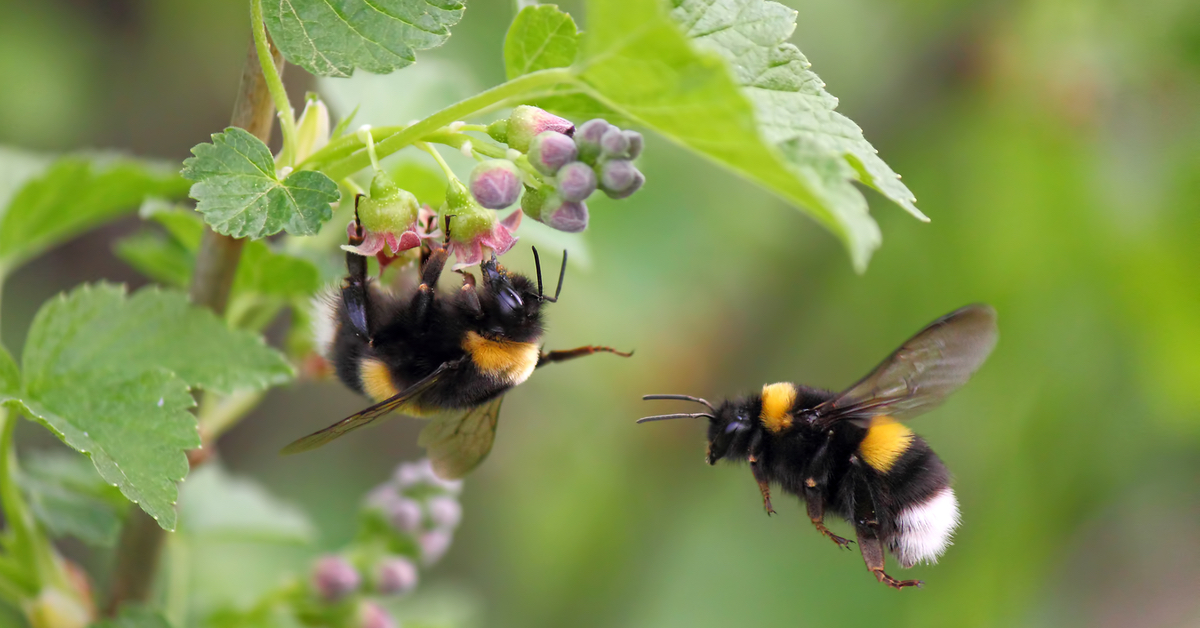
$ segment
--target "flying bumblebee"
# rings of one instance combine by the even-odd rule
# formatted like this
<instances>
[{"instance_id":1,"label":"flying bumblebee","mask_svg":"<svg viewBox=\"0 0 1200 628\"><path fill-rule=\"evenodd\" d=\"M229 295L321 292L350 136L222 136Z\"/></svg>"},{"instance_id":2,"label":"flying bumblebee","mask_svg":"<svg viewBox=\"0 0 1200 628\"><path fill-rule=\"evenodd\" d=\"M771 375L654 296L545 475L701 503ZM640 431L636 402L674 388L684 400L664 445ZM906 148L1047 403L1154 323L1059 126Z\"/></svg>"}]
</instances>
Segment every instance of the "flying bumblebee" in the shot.
<instances>
[{"instance_id":1,"label":"flying bumblebee","mask_svg":"<svg viewBox=\"0 0 1200 628\"><path fill-rule=\"evenodd\" d=\"M946 467L925 441L898 421L930 410L967 381L989 355L998 338L995 310L980 304L965 307L940 318L910 339L859 382L839 394L788 382L764 385L761 393L712 405L703 399L685 395L645 395L644 400L669 399L690 401L706 405L709 411L644 417L637 422L682 418L709 418L707 462L711 465L722 459L748 462L768 514L774 514L770 498L771 484L806 501L808 517L819 532L847 549L852 541L833 534L824 524L825 513L831 512L853 524L863 559L877 580L897 589L923 584L917 580L898 580L885 573L885 546L906 569L921 561L932 563L947 549L961 516Z\"/></svg>"},{"instance_id":2,"label":"flying bumblebee","mask_svg":"<svg viewBox=\"0 0 1200 628\"><path fill-rule=\"evenodd\" d=\"M446 479L460 478L476 467L491 450L503 394L526 380L537 367L599 352L630 356L609 347L587 346L561 351L542 352L537 343L543 335L542 310L544 303L558 301L566 266L565 252L554 298L543 294L540 260L534 248L537 282L499 266L495 256L481 264L482 283L477 285L474 276L464 271L462 287L453 295L441 295L435 287L447 261L447 247L427 244L422 245L419 286L409 294L395 295L385 291L367 277L367 258L347 251L348 274L339 293L318 301L317 345L347 387L373 398L377 403L322 430L290 443L283 451L286 455L314 449L393 412L432 419L419 436L418 443L426 448L436 474ZM352 246L363 242L364 232L358 226L349 239Z\"/></svg>"}]
</instances>

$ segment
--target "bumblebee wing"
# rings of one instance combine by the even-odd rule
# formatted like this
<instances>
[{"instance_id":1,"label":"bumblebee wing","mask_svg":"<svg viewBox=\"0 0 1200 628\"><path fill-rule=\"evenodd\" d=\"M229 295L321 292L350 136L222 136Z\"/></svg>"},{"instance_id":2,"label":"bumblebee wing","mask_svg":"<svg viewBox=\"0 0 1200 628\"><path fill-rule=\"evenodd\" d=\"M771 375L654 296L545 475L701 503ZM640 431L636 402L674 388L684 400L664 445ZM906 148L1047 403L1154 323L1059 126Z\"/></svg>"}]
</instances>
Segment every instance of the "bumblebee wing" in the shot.
<instances>
[{"instance_id":1,"label":"bumblebee wing","mask_svg":"<svg viewBox=\"0 0 1200 628\"><path fill-rule=\"evenodd\" d=\"M498 397L479 406L456 412L446 412L438 415L422 430L417 443L425 447L436 474L443 479L460 479L480 464L492 448L502 397Z\"/></svg>"},{"instance_id":2,"label":"bumblebee wing","mask_svg":"<svg viewBox=\"0 0 1200 628\"><path fill-rule=\"evenodd\" d=\"M280 453L287 455L308 451L322 446L340 437L349 432L371 423L387 415L431 388L446 372L461 365L462 359L443 363L429 375L397 394L344 419L326 428L299 439L286 446Z\"/></svg>"},{"instance_id":3,"label":"bumblebee wing","mask_svg":"<svg viewBox=\"0 0 1200 628\"><path fill-rule=\"evenodd\" d=\"M988 305L974 304L955 311L935 321L902 345L862 380L840 394L813 409L817 422L825 427L842 420L852 420L866 425L872 417L887 415L896 418L911 417L936 407L952 392L967 382L971 375L979 368L995 346L998 336L995 310Z\"/></svg>"}]
</instances>

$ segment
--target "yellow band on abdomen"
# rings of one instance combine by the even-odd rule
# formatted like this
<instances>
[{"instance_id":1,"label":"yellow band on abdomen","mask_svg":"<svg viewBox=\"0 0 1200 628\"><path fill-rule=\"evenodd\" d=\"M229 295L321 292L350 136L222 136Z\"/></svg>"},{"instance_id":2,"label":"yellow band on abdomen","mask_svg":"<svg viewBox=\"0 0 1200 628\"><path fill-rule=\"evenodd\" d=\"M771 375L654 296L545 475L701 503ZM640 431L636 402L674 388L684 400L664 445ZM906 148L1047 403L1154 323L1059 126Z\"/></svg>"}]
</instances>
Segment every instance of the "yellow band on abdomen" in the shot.
<instances>
[{"instance_id":1,"label":"yellow band on abdomen","mask_svg":"<svg viewBox=\"0 0 1200 628\"><path fill-rule=\"evenodd\" d=\"M886 416L881 416L875 418L864 439L859 446L859 452L862 459L873 468L882 473L888 472L899 458L911 445L913 434L907 427Z\"/></svg>"}]
</instances>

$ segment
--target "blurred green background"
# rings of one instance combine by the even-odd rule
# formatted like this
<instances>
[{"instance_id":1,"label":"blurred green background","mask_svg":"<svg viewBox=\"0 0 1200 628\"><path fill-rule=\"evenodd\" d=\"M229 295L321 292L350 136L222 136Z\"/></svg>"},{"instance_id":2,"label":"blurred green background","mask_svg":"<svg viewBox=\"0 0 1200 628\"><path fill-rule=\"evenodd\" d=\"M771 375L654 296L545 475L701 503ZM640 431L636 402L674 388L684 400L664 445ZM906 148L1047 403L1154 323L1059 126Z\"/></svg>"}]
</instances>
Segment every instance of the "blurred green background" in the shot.
<instances>
[{"instance_id":1,"label":"blurred green background","mask_svg":"<svg viewBox=\"0 0 1200 628\"><path fill-rule=\"evenodd\" d=\"M794 41L934 221L922 225L870 192L885 241L864 276L856 276L836 239L778 200L653 136L641 162L648 184L628 202L595 201L585 243L590 265L570 269L561 302L549 309L549 347L597 343L637 350L632 360L604 356L547 368L507 397L493 456L466 482L464 523L455 545L422 586L425 603L440 602L476 626L1195 626L1200 625L1200 216L1200 4L1192 0L1095 1L807 0L789 2L801 12ZM942 563L892 575L926 579L924 590L889 591L874 581L855 552L840 552L811 529L797 500L777 497L779 516L767 518L747 468L705 466L703 425L682 422L634 426L634 418L663 409L638 401L643 393L674 392L720 398L786 379L834 389L849 385L925 322L973 300L992 303L1000 313L1001 342L973 383L915 425L953 470L964 522ZM0 11L0 142L38 149L116 148L175 161L226 125L249 33L244 2L3 0ZM219 443L225 463L310 511L322 530L322 546L335 549L351 537L356 503L402 459L415 458L418 423L404 418L307 455L280 459L279 446L362 407L363 401L331 381L283 388ZM502 81L500 50L510 2L475 0L448 45L391 78L323 86L335 104L356 94L377 94L358 120L375 124L427 114L467 91ZM55 250L9 280L2 335L16 354L33 313L44 299L78 282L101 279L145 283L111 255L112 240L139 227L132 217ZM228 546L193 560L196 608L230 593L247 600L291 569L304 569L310 553ZM27 423L21 433L25 452L56 446L54 438ZM285 77L295 101L316 82L293 68ZM111 557L66 549L101 571ZM530 266L526 242L507 258L516 267Z\"/></svg>"}]
</instances>

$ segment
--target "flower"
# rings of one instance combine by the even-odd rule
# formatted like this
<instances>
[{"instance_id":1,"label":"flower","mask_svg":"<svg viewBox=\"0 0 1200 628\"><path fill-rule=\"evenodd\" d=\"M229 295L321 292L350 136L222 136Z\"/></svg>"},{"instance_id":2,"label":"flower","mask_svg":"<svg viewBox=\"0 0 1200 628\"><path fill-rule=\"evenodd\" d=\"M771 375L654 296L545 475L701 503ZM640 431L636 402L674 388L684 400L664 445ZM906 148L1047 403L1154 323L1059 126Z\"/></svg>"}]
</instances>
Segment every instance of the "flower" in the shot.
<instances>
[{"instance_id":1,"label":"flower","mask_svg":"<svg viewBox=\"0 0 1200 628\"><path fill-rule=\"evenodd\" d=\"M365 256L373 256L381 252L386 245L393 256L403 251L418 247L423 237L430 237L422 229L426 221L419 220L422 216L421 208L416 198L412 193L398 187L385 172L378 171L373 178L369 197L359 196L356 200L356 220L350 223L347 230L349 238L352 243L358 240L360 227L363 232L357 244L341 245L343 250Z\"/></svg>"},{"instance_id":2,"label":"flower","mask_svg":"<svg viewBox=\"0 0 1200 628\"><path fill-rule=\"evenodd\" d=\"M500 255L511 249L519 239L511 233L519 226L521 211L514 212L502 220L497 220L492 212L482 207L468 192L460 181L452 180L447 189L446 206L442 213L443 219L449 216L449 250L457 257L453 269L457 270L481 263L486 249Z\"/></svg>"}]
</instances>

